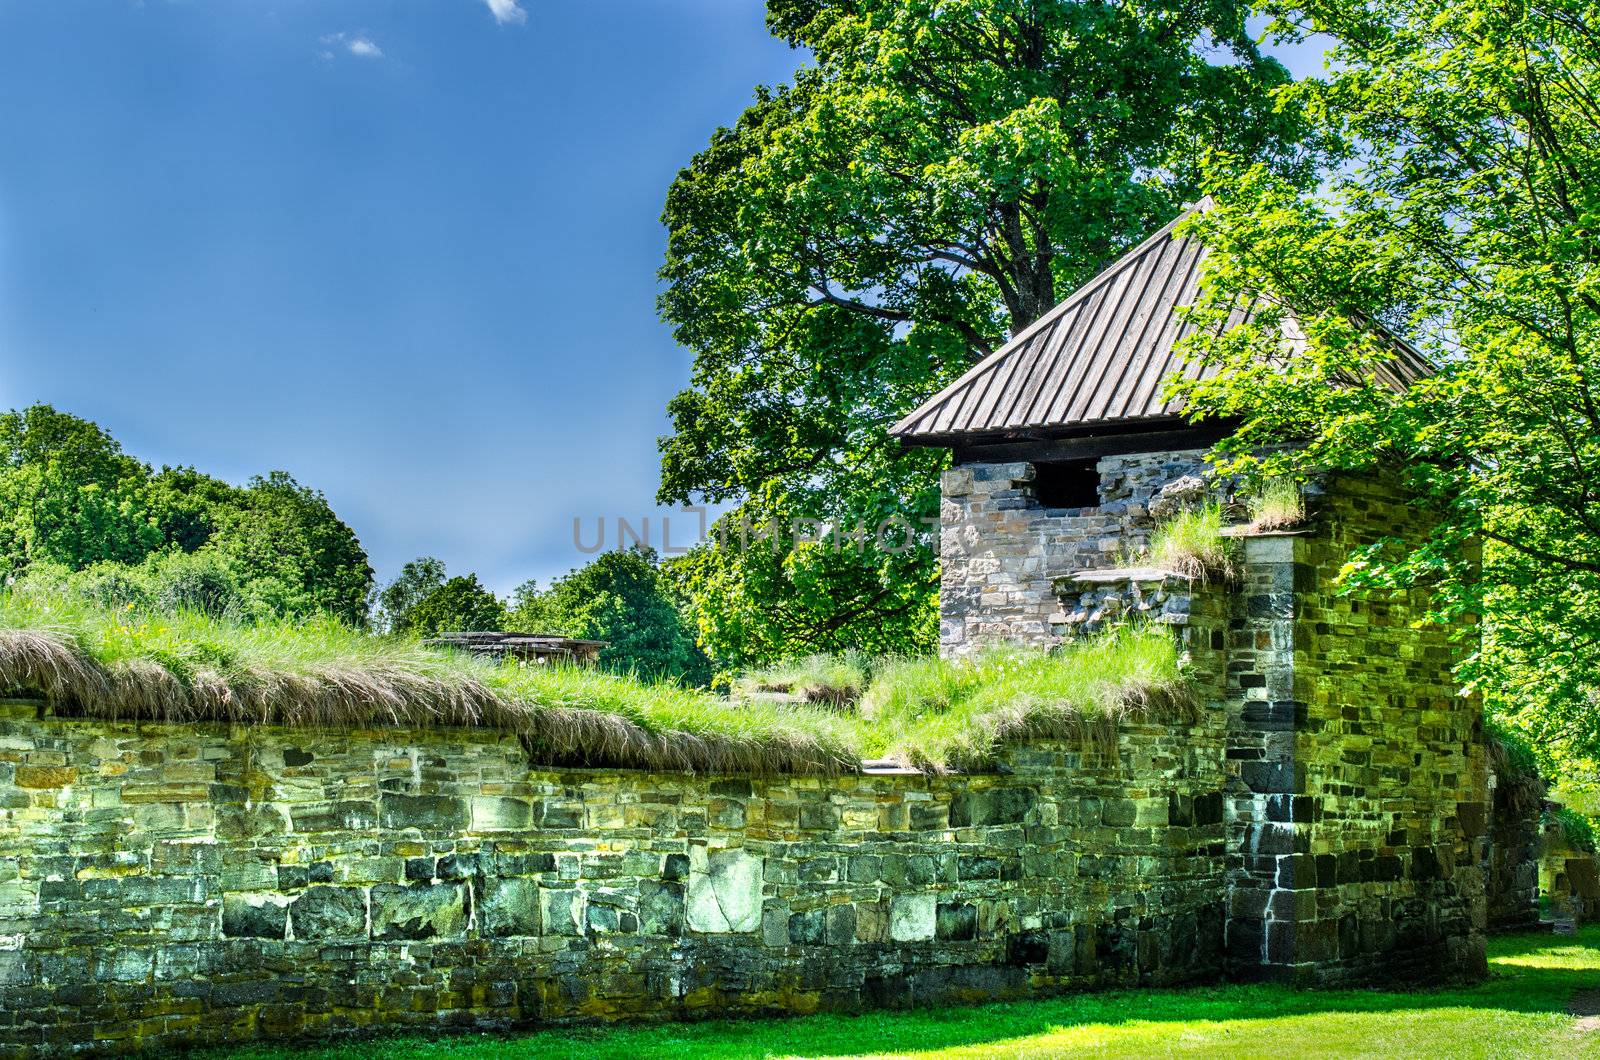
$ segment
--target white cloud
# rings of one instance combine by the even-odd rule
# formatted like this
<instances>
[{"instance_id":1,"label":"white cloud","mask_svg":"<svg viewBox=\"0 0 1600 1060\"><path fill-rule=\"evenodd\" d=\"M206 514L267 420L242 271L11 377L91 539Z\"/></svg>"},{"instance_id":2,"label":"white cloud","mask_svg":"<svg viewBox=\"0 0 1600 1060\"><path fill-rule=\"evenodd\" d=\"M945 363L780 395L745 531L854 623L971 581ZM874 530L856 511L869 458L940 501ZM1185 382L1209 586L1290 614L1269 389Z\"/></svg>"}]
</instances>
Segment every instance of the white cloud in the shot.
<instances>
[{"instance_id":1,"label":"white cloud","mask_svg":"<svg viewBox=\"0 0 1600 1060\"><path fill-rule=\"evenodd\" d=\"M501 25L514 24L522 24L526 22L526 12L521 8L516 0L484 0L496 21Z\"/></svg>"},{"instance_id":2,"label":"white cloud","mask_svg":"<svg viewBox=\"0 0 1600 1060\"><path fill-rule=\"evenodd\" d=\"M365 34L349 34L340 32L322 36L319 41L327 47L318 54L323 60L332 60L335 56L333 49L337 47L353 55L363 58L376 59L384 57L384 53L379 45Z\"/></svg>"}]
</instances>

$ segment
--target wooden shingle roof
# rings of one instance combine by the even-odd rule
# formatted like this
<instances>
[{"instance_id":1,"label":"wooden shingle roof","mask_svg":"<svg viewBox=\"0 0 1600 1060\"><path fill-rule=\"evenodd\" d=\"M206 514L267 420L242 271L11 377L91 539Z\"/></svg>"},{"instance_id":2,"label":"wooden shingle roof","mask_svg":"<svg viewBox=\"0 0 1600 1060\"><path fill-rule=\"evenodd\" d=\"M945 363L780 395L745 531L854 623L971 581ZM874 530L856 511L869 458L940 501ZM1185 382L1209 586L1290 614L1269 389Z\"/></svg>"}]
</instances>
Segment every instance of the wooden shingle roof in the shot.
<instances>
[{"instance_id":1,"label":"wooden shingle roof","mask_svg":"<svg viewBox=\"0 0 1600 1060\"><path fill-rule=\"evenodd\" d=\"M1174 348L1193 328L1176 312L1197 299L1201 264L1209 250L1195 238L1172 234L1182 220L1213 205L1209 196L1180 215L891 428L891 433L910 444L937 445L977 436L1069 434L1138 421L1177 421L1182 404L1163 398L1164 382L1176 372L1193 379L1211 376L1214 366L1183 363ZM1403 389L1431 370L1419 353L1398 340L1396 358L1379 371L1387 384ZM1236 310L1229 328L1247 320L1255 304ZM1291 341L1304 341L1292 316L1284 325Z\"/></svg>"}]
</instances>

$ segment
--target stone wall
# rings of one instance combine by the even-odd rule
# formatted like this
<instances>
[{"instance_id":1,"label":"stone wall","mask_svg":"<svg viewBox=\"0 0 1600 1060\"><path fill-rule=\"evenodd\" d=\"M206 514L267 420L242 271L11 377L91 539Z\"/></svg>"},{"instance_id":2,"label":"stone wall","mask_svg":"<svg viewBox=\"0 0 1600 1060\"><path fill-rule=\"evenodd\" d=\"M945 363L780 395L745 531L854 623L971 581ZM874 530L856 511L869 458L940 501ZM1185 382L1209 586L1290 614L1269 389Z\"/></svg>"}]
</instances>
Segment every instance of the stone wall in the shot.
<instances>
[{"instance_id":1,"label":"stone wall","mask_svg":"<svg viewBox=\"0 0 1600 1060\"><path fill-rule=\"evenodd\" d=\"M1486 770L1479 702L1458 694L1451 667L1458 654L1447 629L1417 624L1422 600L1342 594L1335 582L1352 549L1390 534L1413 537L1426 531L1426 516L1380 476L1334 479L1318 501L1313 532L1246 538L1244 582L1239 588L1228 662L1229 758L1239 772L1240 792L1231 802L1229 952L1234 968L1299 979L1423 979L1484 975Z\"/></svg>"},{"instance_id":2,"label":"stone wall","mask_svg":"<svg viewBox=\"0 0 1600 1060\"><path fill-rule=\"evenodd\" d=\"M964 464L945 471L942 480L941 533L941 653L951 656L967 653L986 641L1049 645L1060 635L1051 625L1060 608L1055 589L1055 580L1076 570L1117 567L1120 558L1145 544L1154 523L1149 514L1150 503L1166 485L1204 470L1206 449L1117 455L1098 458L1100 506L1082 509L1043 508L1032 489L1035 465L1025 462Z\"/></svg>"},{"instance_id":3,"label":"stone wall","mask_svg":"<svg viewBox=\"0 0 1600 1060\"><path fill-rule=\"evenodd\" d=\"M1125 725L1110 746L1048 743L1011 748L998 775L744 778L531 768L517 740L472 732L323 732L58 720L30 703L0 706L0 1054L86 1046L176 1045L402 1026L507 1026L537 1020L809 1011L997 998L1077 987L1210 981L1222 975L1225 893L1222 718L1213 714L1196 726Z\"/></svg>"},{"instance_id":4,"label":"stone wall","mask_svg":"<svg viewBox=\"0 0 1600 1060\"><path fill-rule=\"evenodd\" d=\"M1501 782L1491 773L1489 787L1491 809L1485 867L1487 926L1490 931L1511 931L1531 928L1539 922L1539 869L1541 845L1540 826L1542 784L1536 793L1523 783Z\"/></svg>"},{"instance_id":5,"label":"stone wall","mask_svg":"<svg viewBox=\"0 0 1600 1060\"><path fill-rule=\"evenodd\" d=\"M1600 919L1600 869L1593 854L1572 846L1560 825L1551 824L1544 827L1540 837L1537 869L1539 890L1548 903L1549 913L1558 925L1568 930L1580 924Z\"/></svg>"}]
</instances>

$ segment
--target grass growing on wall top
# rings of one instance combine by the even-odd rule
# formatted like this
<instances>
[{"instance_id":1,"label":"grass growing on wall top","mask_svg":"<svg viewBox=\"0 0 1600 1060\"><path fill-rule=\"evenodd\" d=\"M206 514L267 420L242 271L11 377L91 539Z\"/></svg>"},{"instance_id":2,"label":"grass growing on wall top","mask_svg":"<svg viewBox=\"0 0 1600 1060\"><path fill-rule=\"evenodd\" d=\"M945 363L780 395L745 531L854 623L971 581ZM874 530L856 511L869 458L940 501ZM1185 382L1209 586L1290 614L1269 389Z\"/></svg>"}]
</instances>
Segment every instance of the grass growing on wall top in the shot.
<instances>
[{"instance_id":1,"label":"grass growing on wall top","mask_svg":"<svg viewBox=\"0 0 1600 1060\"><path fill-rule=\"evenodd\" d=\"M750 671L738 678L734 683L735 691L746 695L762 692L789 693L811 702L839 706L848 706L860 699L869 679L870 664L863 656L852 652L839 656L820 654L807 656Z\"/></svg>"},{"instance_id":2,"label":"grass growing on wall top","mask_svg":"<svg viewBox=\"0 0 1600 1060\"><path fill-rule=\"evenodd\" d=\"M1246 501L1250 515L1249 530L1255 532L1284 530L1300 525L1306 518L1305 503L1299 484L1292 478L1279 476L1267 479Z\"/></svg>"},{"instance_id":3,"label":"grass growing on wall top","mask_svg":"<svg viewBox=\"0 0 1600 1060\"><path fill-rule=\"evenodd\" d=\"M997 649L968 660L918 659L887 663L875 677L862 702L877 753L925 768L979 768L990 762L1003 742L1028 736L1074 736L1111 731L1120 719L1155 707L1184 708L1191 706L1172 638L1162 630L1128 627L1064 645L1053 654Z\"/></svg>"},{"instance_id":4,"label":"grass growing on wall top","mask_svg":"<svg viewBox=\"0 0 1600 1060\"><path fill-rule=\"evenodd\" d=\"M729 703L709 693L571 667L520 666L423 646L415 640L371 635L328 620L241 625L197 614L146 616L131 612L111 613L72 603L49 603L0 595L0 687L41 694L54 703L89 716L313 726L463 726L516 733L545 761L679 769L825 772L854 766L857 737L851 724L824 710Z\"/></svg>"},{"instance_id":5,"label":"grass growing on wall top","mask_svg":"<svg viewBox=\"0 0 1600 1060\"><path fill-rule=\"evenodd\" d=\"M723 698L703 691L569 666L524 666L423 646L415 640L367 634L328 620L243 625L199 614L151 615L0 593L0 692L40 695L62 711L91 717L325 727L476 727L516 734L540 763L759 773L853 771L862 759L889 756L930 769L973 768L989 762L1000 742L1016 737L1087 732L1141 706L1186 702L1175 646L1165 633L1124 631L1050 655L1019 651L989 655L968 664L914 659L880 665L867 691L868 711L810 704ZM829 672L817 659L800 668L808 672ZM865 681L866 663L844 663Z\"/></svg>"},{"instance_id":6,"label":"grass growing on wall top","mask_svg":"<svg viewBox=\"0 0 1600 1060\"><path fill-rule=\"evenodd\" d=\"M1193 510L1181 511L1155 529L1150 538L1148 549L1150 563L1157 567L1200 580L1216 577L1225 580L1234 577L1233 543L1221 533L1227 523L1220 506L1213 501Z\"/></svg>"}]
</instances>

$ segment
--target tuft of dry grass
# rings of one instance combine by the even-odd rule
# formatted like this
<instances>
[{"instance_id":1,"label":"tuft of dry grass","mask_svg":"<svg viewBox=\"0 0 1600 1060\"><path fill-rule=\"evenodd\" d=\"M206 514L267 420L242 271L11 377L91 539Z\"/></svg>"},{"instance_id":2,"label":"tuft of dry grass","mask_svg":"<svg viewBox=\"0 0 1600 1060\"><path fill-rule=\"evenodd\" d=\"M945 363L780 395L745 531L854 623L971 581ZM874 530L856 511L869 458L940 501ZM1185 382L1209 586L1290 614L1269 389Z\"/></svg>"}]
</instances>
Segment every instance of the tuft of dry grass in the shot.
<instances>
[{"instance_id":1,"label":"tuft of dry grass","mask_svg":"<svg viewBox=\"0 0 1600 1060\"><path fill-rule=\"evenodd\" d=\"M1247 529L1251 532L1265 532L1291 529L1303 523L1306 517L1305 501L1298 483L1292 478L1282 476L1268 479L1246 501L1250 519Z\"/></svg>"},{"instance_id":2,"label":"tuft of dry grass","mask_svg":"<svg viewBox=\"0 0 1600 1060\"><path fill-rule=\"evenodd\" d=\"M1225 522L1221 507L1215 503L1208 503L1195 510L1180 512L1158 527L1151 536L1148 548L1149 562L1153 565L1202 582L1215 578L1225 581L1233 579L1237 574L1233 553L1233 543L1222 534Z\"/></svg>"},{"instance_id":3,"label":"tuft of dry grass","mask_svg":"<svg viewBox=\"0 0 1600 1060\"><path fill-rule=\"evenodd\" d=\"M862 715L808 702L730 701L707 692L569 666L526 666L421 646L416 640L370 635L325 619L246 625L200 614L152 615L0 594L0 692L42 697L63 715L117 719L330 728L479 728L516 735L539 764L739 773L832 773L857 770L863 758L892 757L925 769L978 768L991 762L1000 743L1014 738L1108 731L1119 717L1188 702L1174 643L1164 632L1125 630L1050 653L996 652L970 663L922 659L885 664L865 691ZM849 663L865 676L864 661Z\"/></svg>"}]
</instances>

